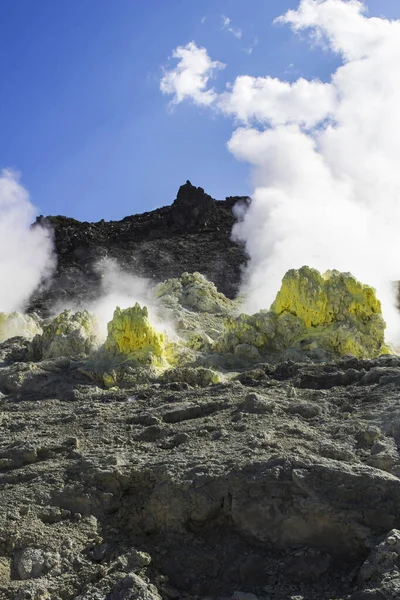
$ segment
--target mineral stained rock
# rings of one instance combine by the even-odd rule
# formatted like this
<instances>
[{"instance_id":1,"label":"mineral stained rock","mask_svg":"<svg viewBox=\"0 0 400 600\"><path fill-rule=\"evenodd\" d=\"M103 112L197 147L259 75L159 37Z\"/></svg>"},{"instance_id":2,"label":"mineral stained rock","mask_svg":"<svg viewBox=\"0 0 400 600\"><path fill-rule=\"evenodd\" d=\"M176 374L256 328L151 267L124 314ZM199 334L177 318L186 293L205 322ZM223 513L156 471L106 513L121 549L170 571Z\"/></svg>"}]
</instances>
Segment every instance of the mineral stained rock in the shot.
<instances>
[{"instance_id":1,"label":"mineral stained rock","mask_svg":"<svg viewBox=\"0 0 400 600\"><path fill-rule=\"evenodd\" d=\"M278 322L289 315L297 317L298 327L281 327L282 336L286 347L295 344L311 347L320 347L338 355L351 354L361 358L377 356L384 351L384 337L385 323L382 316L381 305L373 288L358 281L349 273L341 273L337 271L329 271L322 275L316 270L305 266L300 269L288 271L283 279L282 286L271 308L272 312L278 316Z\"/></svg>"},{"instance_id":2,"label":"mineral stained rock","mask_svg":"<svg viewBox=\"0 0 400 600\"><path fill-rule=\"evenodd\" d=\"M35 336L31 343L29 352L32 359L37 360L50 358L65 357L75 358L87 355L95 349L98 345L98 327L96 318L87 311L78 312L74 313L70 310L65 310L49 323L43 327L43 332Z\"/></svg>"},{"instance_id":3,"label":"mineral stained rock","mask_svg":"<svg viewBox=\"0 0 400 600\"><path fill-rule=\"evenodd\" d=\"M154 288L154 294L158 308L158 314L161 319L171 324L181 341L179 360L188 362L190 358L190 350L205 353L210 352L213 342L223 334L225 327L225 319L237 312L240 305L240 299L233 301L218 291L213 283L207 280L205 276L199 273L184 273L181 277L167 280Z\"/></svg>"},{"instance_id":4,"label":"mineral stained rock","mask_svg":"<svg viewBox=\"0 0 400 600\"><path fill-rule=\"evenodd\" d=\"M162 381L167 382L184 382L191 386L207 387L211 384L215 384L221 382L221 376L215 371L201 367L194 368L192 367L177 367L165 371L162 376Z\"/></svg>"},{"instance_id":5,"label":"mineral stained rock","mask_svg":"<svg viewBox=\"0 0 400 600\"><path fill-rule=\"evenodd\" d=\"M337 356L348 354L361 358L374 357L389 351L384 342L385 323L382 316L381 306L374 289L356 280L351 274L330 271L322 275L316 270L305 266L298 270L290 270L285 275L280 289L270 311L263 310L253 315L241 315L227 320L225 332L213 345L214 351L220 353L233 353L238 357L242 357L249 363L260 354L281 353L289 349L310 354L315 358L319 355L322 359L328 355Z\"/></svg>"},{"instance_id":6,"label":"mineral stained rock","mask_svg":"<svg viewBox=\"0 0 400 600\"><path fill-rule=\"evenodd\" d=\"M224 369L248 368L261 362L289 358L299 360L322 360L347 354L362 358L376 357L388 351L384 343L385 324L381 312L381 307L373 288L358 282L352 275L333 271L322 275L314 269L303 267L298 270L290 270L283 278L282 285L270 310L262 310L253 315L237 314L243 299L230 300L217 290L214 284L199 273L184 273L181 277L167 280L153 288L154 312L161 325L156 327L150 321L147 307L138 304L123 310L117 307L108 326L108 335L103 350L86 370L92 369L108 388L126 380L127 374L120 364L129 362L131 367L168 369L172 367ZM66 310L44 327L42 333L36 335L30 344L28 355L33 361L64 356L72 358L91 355L99 347L97 320L86 311L75 313ZM12 314L5 323L12 322L32 328L37 327L38 319ZM169 339L163 323L167 323L174 340ZM127 379L131 380L134 375L129 373ZM191 376L189 384L197 378Z\"/></svg>"},{"instance_id":7,"label":"mineral stained rock","mask_svg":"<svg viewBox=\"0 0 400 600\"><path fill-rule=\"evenodd\" d=\"M183 307L199 312L224 314L232 312L235 308L235 303L217 290L216 286L200 273L196 272L194 273L183 273L181 277L168 280L156 286L154 293L156 298L163 299L165 302L176 303Z\"/></svg>"},{"instance_id":8,"label":"mineral stained rock","mask_svg":"<svg viewBox=\"0 0 400 600\"><path fill-rule=\"evenodd\" d=\"M141 307L137 302L133 307L122 310L117 306L113 318L108 325L108 334L105 346L106 351L114 356L125 356L135 360L140 364L160 366L164 365L167 360L167 354L168 342L165 334L157 330L151 323L148 316L148 310L146 306Z\"/></svg>"}]
</instances>

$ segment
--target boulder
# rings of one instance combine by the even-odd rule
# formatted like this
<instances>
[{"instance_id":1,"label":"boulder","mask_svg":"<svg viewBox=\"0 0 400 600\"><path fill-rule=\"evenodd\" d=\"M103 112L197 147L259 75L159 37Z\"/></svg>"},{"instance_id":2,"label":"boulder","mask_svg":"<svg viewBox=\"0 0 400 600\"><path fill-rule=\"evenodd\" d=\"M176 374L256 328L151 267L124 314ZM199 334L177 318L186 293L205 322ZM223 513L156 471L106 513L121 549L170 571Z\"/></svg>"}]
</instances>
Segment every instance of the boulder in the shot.
<instances>
[{"instance_id":1,"label":"boulder","mask_svg":"<svg viewBox=\"0 0 400 600\"><path fill-rule=\"evenodd\" d=\"M29 350L31 360L38 360L62 357L68 357L75 358L87 355L98 346L98 331L96 318L86 310L74 313L70 310L65 310L54 319L47 325L43 327L43 333L36 335L32 341Z\"/></svg>"}]
</instances>

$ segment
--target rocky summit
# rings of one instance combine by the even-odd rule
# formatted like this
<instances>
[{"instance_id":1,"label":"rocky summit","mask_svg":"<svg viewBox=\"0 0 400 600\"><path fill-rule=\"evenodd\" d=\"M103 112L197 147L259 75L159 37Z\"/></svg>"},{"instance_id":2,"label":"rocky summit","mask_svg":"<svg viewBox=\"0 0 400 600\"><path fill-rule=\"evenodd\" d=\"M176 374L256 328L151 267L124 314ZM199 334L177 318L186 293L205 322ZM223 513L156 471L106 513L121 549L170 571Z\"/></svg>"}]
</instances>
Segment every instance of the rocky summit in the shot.
<instances>
[{"instance_id":1,"label":"rocky summit","mask_svg":"<svg viewBox=\"0 0 400 600\"><path fill-rule=\"evenodd\" d=\"M44 312L56 303L71 302L78 303L97 296L101 283L101 271L98 264L105 259L116 260L120 268L137 276L149 278L152 282L161 282L168 278L180 276L185 271L199 271L216 284L219 290L231 298L237 294L241 275L241 267L247 262L243 247L231 240L232 228L236 220L233 210L236 205L247 206L250 201L248 197L230 197L220 201L214 200L199 187L195 187L189 181L180 187L176 198L172 205L139 215L129 216L119 221L89 223L62 216L38 217L36 224L48 227L53 235L57 261L57 271L45 288L33 296L30 304L31 310Z\"/></svg>"},{"instance_id":2,"label":"rocky summit","mask_svg":"<svg viewBox=\"0 0 400 600\"><path fill-rule=\"evenodd\" d=\"M115 223L82 224L60 217L46 218L53 227L59 260L58 271L46 291L35 294L28 314L0 313L0 600L386 600L400 598L400 358L385 343L381 306L374 289L348 274L335 271L322 274L308 266L287 273L271 307L252 315L245 314L245 298L236 296L244 250L229 240L233 205L245 198L216 202L189 183L180 190L175 206ZM100 287L95 265L106 251L126 269L153 279L145 306L137 302L126 308L116 307L103 333L96 316L84 307ZM83 304L77 311L66 309L51 315L64 297ZM223 246L223 269L214 271L211 261ZM160 249L172 249L166 260ZM198 203L189 211L193 197Z\"/></svg>"}]
</instances>

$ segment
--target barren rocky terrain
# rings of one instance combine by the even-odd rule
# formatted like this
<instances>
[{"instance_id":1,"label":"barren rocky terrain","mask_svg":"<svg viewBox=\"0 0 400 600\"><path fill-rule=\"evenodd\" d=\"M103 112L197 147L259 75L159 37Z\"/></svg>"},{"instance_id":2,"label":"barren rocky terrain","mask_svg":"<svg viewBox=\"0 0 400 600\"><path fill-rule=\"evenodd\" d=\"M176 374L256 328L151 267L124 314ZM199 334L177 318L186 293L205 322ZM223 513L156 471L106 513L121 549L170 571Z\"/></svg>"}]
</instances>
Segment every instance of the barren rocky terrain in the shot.
<instances>
[{"instance_id":1,"label":"barren rocky terrain","mask_svg":"<svg viewBox=\"0 0 400 600\"><path fill-rule=\"evenodd\" d=\"M282 308L288 297L281 293L279 314L268 313L232 320L235 303L217 294L201 276L186 276L155 288L169 315L175 315L191 367L163 369L141 364L149 337L155 348L164 342L140 307L118 315L111 335L120 336L119 327L133 319L136 349L143 354L130 355L105 371L104 362L112 358L88 346L91 321L84 315L34 323L42 332L32 340L14 336L0 345L0 598L6 600L386 600L400 598L400 356L379 353L381 318L372 291L338 275L323 284L343 302L345 285L354 286L361 323L346 320L331 324L324 342L331 343L339 330L347 332L341 343L350 343L353 324L361 326L357 349L377 335L376 358L336 357L303 336L295 348L267 347L273 321L283 337L302 321ZM59 217L41 219L54 227L59 266L52 284L32 298L31 308L46 316L53 302L68 299L84 302L98 293L97 259L107 253L127 268L158 281L189 271L202 270L230 297L236 295L244 251L230 240L233 205L245 198L216 203L200 189L186 183L173 206L117 223L83 224ZM319 276L308 269L294 273L315 286Z\"/></svg>"},{"instance_id":2,"label":"barren rocky terrain","mask_svg":"<svg viewBox=\"0 0 400 600\"><path fill-rule=\"evenodd\" d=\"M0 598L35 599L117 600L140 598L235 598L239 600L381 599L399 597L400 513L399 400L400 358L390 357L363 361L349 357L333 363L315 364L286 362L275 365L261 364L233 380L200 389L181 382L139 384L130 389L108 390L96 386L82 374L80 362L66 359L37 362L33 372L23 360L25 341L16 338L1 345L1 469Z\"/></svg>"}]
</instances>

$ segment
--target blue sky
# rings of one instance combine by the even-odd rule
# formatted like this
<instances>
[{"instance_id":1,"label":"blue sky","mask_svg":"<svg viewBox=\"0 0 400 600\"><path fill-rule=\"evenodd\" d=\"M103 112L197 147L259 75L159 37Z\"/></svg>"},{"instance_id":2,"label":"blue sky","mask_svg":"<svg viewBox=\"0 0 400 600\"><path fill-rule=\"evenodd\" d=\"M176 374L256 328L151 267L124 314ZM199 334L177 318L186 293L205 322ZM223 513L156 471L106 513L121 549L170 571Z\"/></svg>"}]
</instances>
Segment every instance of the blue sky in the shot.
<instances>
[{"instance_id":1,"label":"blue sky","mask_svg":"<svg viewBox=\"0 0 400 600\"><path fill-rule=\"evenodd\" d=\"M115 0L0 0L0 168L10 167L19 171L34 203L42 214L63 214L84 220L115 219L171 203L180 184L189 179L217 198L235 194L251 194L249 167L236 161L225 147L233 129L229 118L217 117L190 103L183 103L170 112L167 98L160 93L159 85L162 70L174 48L192 41L207 48L211 58L227 64L226 69L218 73L214 85L220 90L239 74L278 76L292 80L300 76L327 79L337 63L336 56L314 51L308 43L292 33L288 27L272 25L273 18L298 5L297 0L200 0ZM367 4L372 15L400 18L399 0L369 0ZM230 17L232 27L242 29L240 40L222 26L222 15Z\"/></svg>"}]
</instances>

